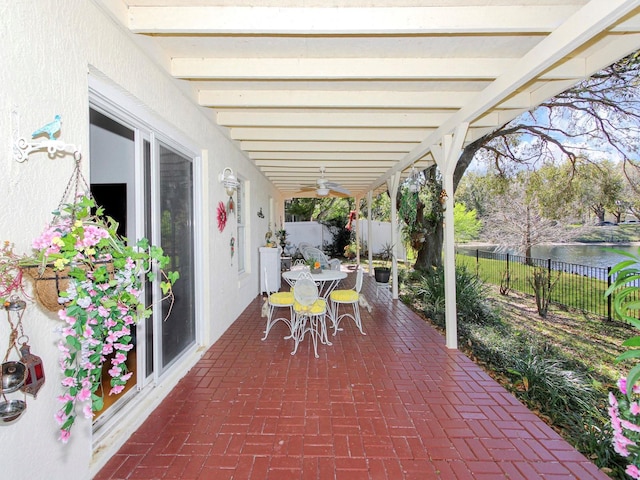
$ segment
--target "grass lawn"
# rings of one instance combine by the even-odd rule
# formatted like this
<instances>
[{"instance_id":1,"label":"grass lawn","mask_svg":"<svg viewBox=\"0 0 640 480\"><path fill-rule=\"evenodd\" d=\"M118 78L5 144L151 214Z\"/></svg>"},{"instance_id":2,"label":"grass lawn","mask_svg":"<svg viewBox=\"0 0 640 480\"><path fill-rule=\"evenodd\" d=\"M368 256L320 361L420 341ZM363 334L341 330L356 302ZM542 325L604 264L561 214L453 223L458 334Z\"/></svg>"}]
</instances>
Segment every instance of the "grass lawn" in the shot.
<instances>
[{"instance_id":1,"label":"grass lawn","mask_svg":"<svg viewBox=\"0 0 640 480\"><path fill-rule=\"evenodd\" d=\"M604 320L598 316L570 311L551 305L546 319L538 316L534 297L511 291L507 296L500 295L497 287L491 286L489 290L493 293L489 301L500 313L502 320L517 330L533 334L559 349L567 359L581 364L599 382L609 386L614 385L620 376L626 374L632 365L628 363L615 364L614 359L626 349L621 346L623 341L636 334L628 325L618 322Z\"/></svg>"}]
</instances>

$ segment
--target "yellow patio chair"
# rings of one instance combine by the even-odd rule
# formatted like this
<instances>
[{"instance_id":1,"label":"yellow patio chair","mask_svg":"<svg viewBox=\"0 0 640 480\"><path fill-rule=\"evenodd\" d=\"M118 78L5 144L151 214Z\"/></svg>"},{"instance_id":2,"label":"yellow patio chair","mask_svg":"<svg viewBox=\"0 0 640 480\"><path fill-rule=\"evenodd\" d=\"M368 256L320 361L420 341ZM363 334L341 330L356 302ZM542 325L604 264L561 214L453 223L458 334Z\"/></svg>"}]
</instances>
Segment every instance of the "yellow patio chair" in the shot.
<instances>
[{"instance_id":1,"label":"yellow patio chair","mask_svg":"<svg viewBox=\"0 0 640 480\"><path fill-rule=\"evenodd\" d=\"M319 298L318 287L308 271L302 271L294 286L294 297L295 299L293 307L294 315L292 325L292 333L295 343L294 350L290 353L293 355L296 353L300 342L304 339L305 333L309 333L313 342L315 357L319 358L317 350L318 342L331 345L328 339L326 327L326 322L327 304L326 300Z\"/></svg>"},{"instance_id":2,"label":"yellow patio chair","mask_svg":"<svg viewBox=\"0 0 640 480\"><path fill-rule=\"evenodd\" d=\"M343 330L339 327L341 320L348 317L352 319L362 334L366 335L362 328L361 315L360 317L359 305L363 280L363 269L359 265L356 275L356 282L353 289L334 290L330 295L330 301L331 315L334 330L333 335L335 336L338 330ZM353 313L344 313L338 316L340 305L353 305Z\"/></svg>"},{"instance_id":3,"label":"yellow patio chair","mask_svg":"<svg viewBox=\"0 0 640 480\"><path fill-rule=\"evenodd\" d=\"M264 278L265 282L265 289L268 296L267 299L268 310L267 315L267 323L262 340L265 341L269 333L274 324L280 321L284 322L289 328L291 335L284 338L289 338L293 335L292 324L293 315L294 295L292 291L286 292L271 292L268 285L268 275L265 267L265 274ZM284 316L274 318L274 313L277 308L289 308L289 316L288 318Z\"/></svg>"}]
</instances>

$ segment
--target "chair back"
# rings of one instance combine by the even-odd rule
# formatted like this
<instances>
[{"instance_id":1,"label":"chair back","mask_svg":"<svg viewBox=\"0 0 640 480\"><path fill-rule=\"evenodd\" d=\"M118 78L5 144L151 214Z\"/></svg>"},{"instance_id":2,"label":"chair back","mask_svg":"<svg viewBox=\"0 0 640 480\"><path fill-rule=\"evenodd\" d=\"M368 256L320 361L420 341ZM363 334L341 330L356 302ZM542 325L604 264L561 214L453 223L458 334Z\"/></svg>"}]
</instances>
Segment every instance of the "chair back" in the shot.
<instances>
[{"instance_id":1,"label":"chair back","mask_svg":"<svg viewBox=\"0 0 640 480\"><path fill-rule=\"evenodd\" d=\"M304 256L304 251L307 247L308 248L313 246L309 243L307 242L300 242L297 247L300 254Z\"/></svg>"},{"instance_id":2,"label":"chair back","mask_svg":"<svg viewBox=\"0 0 640 480\"><path fill-rule=\"evenodd\" d=\"M305 260L309 260L312 258L320 262L321 267L326 269L330 268L329 261L328 257L320 249L313 247L306 247L302 253Z\"/></svg>"},{"instance_id":3,"label":"chair back","mask_svg":"<svg viewBox=\"0 0 640 480\"><path fill-rule=\"evenodd\" d=\"M362 266L358 265L356 276L355 291L359 293L361 290L363 283L363 278L364 272Z\"/></svg>"},{"instance_id":4,"label":"chair back","mask_svg":"<svg viewBox=\"0 0 640 480\"><path fill-rule=\"evenodd\" d=\"M295 283L294 288L294 297L297 302L304 307L311 307L318 299L318 288L308 271L302 271Z\"/></svg>"}]
</instances>

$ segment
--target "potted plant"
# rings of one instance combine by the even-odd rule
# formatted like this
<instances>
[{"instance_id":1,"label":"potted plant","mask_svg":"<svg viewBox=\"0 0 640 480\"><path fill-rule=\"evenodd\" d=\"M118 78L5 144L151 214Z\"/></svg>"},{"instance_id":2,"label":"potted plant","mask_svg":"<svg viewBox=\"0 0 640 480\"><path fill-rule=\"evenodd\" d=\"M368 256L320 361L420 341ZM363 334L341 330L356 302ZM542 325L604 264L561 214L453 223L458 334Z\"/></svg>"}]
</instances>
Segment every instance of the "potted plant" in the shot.
<instances>
[{"instance_id":1,"label":"potted plant","mask_svg":"<svg viewBox=\"0 0 640 480\"><path fill-rule=\"evenodd\" d=\"M356 257L357 251L355 242L350 243L344 247L344 257L350 260L354 259Z\"/></svg>"},{"instance_id":2,"label":"potted plant","mask_svg":"<svg viewBox=\"0 0 640 480\"><path fill-rule=\"evenodd\" d=\"M65 392L60 398L63 405L56 415L60 428L60 440L67 442L79 408L88 419L103 408L102 371L107 356L111 357L111 368L107 371L111 377L109 395L121 393L131 375L125 364L128 352L133 348L131 327L138 321L151 315L151 308L146 306L140 297L145 276L150 281L156 280L156 270L163 276L161 287L165 297L173 300L171 287L178 277L176 272L163 273L162 269L170 262L160 247L153 246L144 238L133 245L116 233L118 223L103 215L103 209L97 206L92 198L82 195L74 204L67 204L54 213L54 221L33 242L33 254L20 261L25 271L35 282L34 289L37 300L50 299L52 293L44 294L45 290L54 286L58 317L65 322L58 346L61 353L60 365Z\"/></svg>"},{"instance_id":3,"label":"potted plant","mask_svg":"<svg viewBox=\"0 0 640 480\"><path fill-rule=\"evenodd\" d=\"M306 262L309 267L310 273L320 273L322 270L320 261L313 257L310 257Z\"/></svg>"},{"instance_id":4,"label":"potted plant","mask_svg":"<svg viewBox=\"0 0 640 480\"><path fill-rule=\"evenodd\" d=\"M288 234L286 230L283 228L277 229L275 234L282 249L282 255L284 255L285 250L287 243L287 238Z\"/></svg>"},{"instance_id":5,"label":"potted plant","mask_svg":"<svg viewBox=\"0 0 640 480\"><path fill-rule=\"evenodd\" d=\"M374 273L375 279L377 283L388 283L390 278L391 264L394 254L393 250L393 246L389 243L384 243L382 247L378 254L379 259L383 261L383 266L374 267Z\"/></svg>"}]
</instances>

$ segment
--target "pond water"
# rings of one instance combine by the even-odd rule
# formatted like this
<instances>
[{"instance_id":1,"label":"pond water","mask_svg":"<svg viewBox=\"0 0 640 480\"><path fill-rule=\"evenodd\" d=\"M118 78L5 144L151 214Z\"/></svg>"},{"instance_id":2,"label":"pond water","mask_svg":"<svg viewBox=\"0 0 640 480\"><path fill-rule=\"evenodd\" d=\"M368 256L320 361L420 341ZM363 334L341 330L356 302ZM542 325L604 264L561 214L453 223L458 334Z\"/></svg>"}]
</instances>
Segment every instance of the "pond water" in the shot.
<instances>
[{"instance_id":1,"label":"pond water","mask_svg":"<svg viewBox=\"0 0 640 480\"><path fill-rule=\"evenodd\" d=\"M554 260L574 264L584 265L594 267L612 267L625 257L616 252L612 252L611 249L621 250L627 252L638 253L638 245L596 244L558 244L556 245L538 245L533 247L532 252L532 257L537 258ZM476 248L460 246L456 249L460 251L475 252ZM477 249L484 251L494 251L496 246L482 246Z\"/></svg>"}]
</instances>

